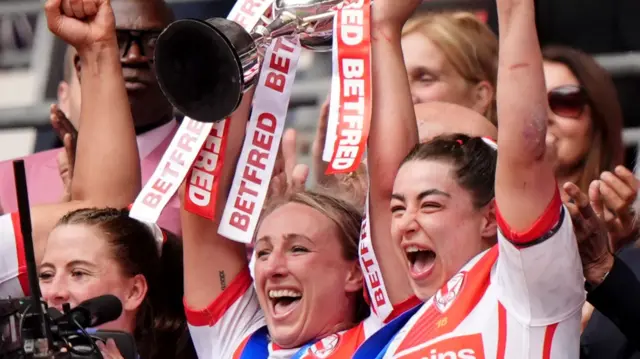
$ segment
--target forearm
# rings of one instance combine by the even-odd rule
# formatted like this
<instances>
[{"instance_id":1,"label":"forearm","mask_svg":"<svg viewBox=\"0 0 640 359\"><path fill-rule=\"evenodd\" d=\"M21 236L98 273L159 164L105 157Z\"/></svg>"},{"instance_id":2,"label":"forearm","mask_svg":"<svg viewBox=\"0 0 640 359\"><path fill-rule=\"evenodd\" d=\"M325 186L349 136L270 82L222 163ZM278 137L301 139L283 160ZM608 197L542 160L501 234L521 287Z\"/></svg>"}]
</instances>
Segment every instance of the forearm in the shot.
<instances>
[{"instance_id":1,"label":"forearm","mask_svg":"<svg viewBox=\"0 0 640 359\"><path fill-rule=\"evenodd\" d=\"M401 26L374 26L372 28L372 47L373 105L367 164L369 173L371 202L370 208L372 235L372 242L388 292L392 304L397 304L411 296L412 292L401 257L394 245L389 239L390 233L390 213L389 208L395 175L403 159L418 142L418 132L412 98L401 47Z\"/></svg>"},{"instance_id":2,"label":"forearm","mask_svg":"<svg viewBox=\"0 0 640 359\"><path fill-rule=\"evenodd\" d=\"M373 24L372 29L372 114L367 163L370 176L372 196L381 196L390 200L391 193L395 176L401 162L408 153L418 142L418 132L416 120L408 78L404 62L400 40L401 36L401 26L377 26Z\"/></svg>"},{"instance_id":3,"label":"forearm","mask_svg":"<svg viewBox=\"0 0 640 359\"><path fill-rule=\"evenodd\" d=\"M241 152L253 96L252 92L244 95L243 102L230 119L229 135L224 157L224 165L218 181L216 204L216 214L214 222L182 209L181 215L182 223L185 287L185 299L190 308L198 309L206 307L219 296L226 287L247 265L245 245L225 238L217 233L219 225L233 180L237 162Z\"/></svg>"},{"instance_id":4,"label":"forearm","mask_svg":"<svg viewBox=\"0 0 640 359\"><path fill-rule=\"evenodd\" d=\"M533 0L498 0L500 36L499 64L497 94L498 125L498 158L496 186L496 198L501 212L505 220L514 231L527 230L544 213L556 190L555 179L551 163L546 159L547 103L541 53L536 32Z\"/></svg>"},{"instance_id":5,"label":"forearm","mask_svg":"<svg viewBox=\"0 0 640 359\"><path fill-rule=\"evenodd\" d=\"M140 189L140 166L133 121L121 69L117 44L113 41L96 48L86 49L79 53L81 61L81 95L82 99L80 128L78 138L73 181L71 191L73 200L88 201L97 206L123 207L133 202Z\"/></svg>"}]
</instances>

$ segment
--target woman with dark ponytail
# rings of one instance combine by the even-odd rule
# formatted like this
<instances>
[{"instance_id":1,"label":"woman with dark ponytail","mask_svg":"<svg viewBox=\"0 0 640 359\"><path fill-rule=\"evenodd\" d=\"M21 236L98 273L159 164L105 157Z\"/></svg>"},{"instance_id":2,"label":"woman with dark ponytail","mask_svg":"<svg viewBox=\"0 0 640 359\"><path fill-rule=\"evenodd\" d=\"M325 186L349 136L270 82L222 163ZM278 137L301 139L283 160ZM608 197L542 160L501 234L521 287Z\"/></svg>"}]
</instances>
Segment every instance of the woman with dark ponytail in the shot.
<instances>
[{"instance_id":1,"label":"woman with dark ponytail","mask_svg":"<svg viewBox=\"0 0 640 359\"><path fill-rule=\"evenodd\" d=\"M39 271L40 280L43 296L49 305L60 309L64 303L69 303L72 307L88 299L107 294L115 295L123 303L122 315L114 321L104 324L99 328L129 332L134 336L141 359L180 358L196 358L187 330L182 302L183 287L182 272L182 244L176 236L156 233L147 225L129 217L128 210L108 209L79 209L64 216L50 234Z\"/></svg>"}]
</instances>

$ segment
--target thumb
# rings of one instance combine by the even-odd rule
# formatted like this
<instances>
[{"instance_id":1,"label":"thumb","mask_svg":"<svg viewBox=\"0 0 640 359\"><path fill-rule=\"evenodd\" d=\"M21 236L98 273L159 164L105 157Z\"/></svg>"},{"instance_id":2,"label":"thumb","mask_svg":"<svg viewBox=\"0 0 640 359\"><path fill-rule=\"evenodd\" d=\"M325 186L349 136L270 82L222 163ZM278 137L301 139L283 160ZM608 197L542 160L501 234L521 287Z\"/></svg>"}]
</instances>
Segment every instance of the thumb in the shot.
<instances>
[{"instance_id":1,"label":"thumb","mask_svg":"<svg viewBox=\"0 0 640 359\"><path fill-rule=\"evenodd\" d=\"M602 200L600 193L600 180L593 180L590 184L588 191L589 200L594 211L601 219L604 219L604 208Z\"/></svg>"}]
</instances>

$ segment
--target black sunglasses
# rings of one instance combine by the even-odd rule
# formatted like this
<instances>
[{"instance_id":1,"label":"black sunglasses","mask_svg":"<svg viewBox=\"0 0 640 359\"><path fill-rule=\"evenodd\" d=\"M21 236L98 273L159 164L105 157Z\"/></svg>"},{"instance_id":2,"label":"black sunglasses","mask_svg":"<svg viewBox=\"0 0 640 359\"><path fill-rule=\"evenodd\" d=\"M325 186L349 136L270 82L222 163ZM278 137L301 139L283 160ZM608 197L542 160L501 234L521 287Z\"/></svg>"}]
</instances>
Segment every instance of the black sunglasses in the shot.
<instances>
[{"instance_id":1,"label":"black sunglasses","mask_svg":"<svg viewBox=\"0 0 640 359\"><path fill-rule=\"evenodd\" d=\"M156 42L162 30L139 30L117 29L116 32L119 49L121 58L124 58L130 50L134 41L138 46L141 56L153 58Z\"/></svg>"},{"instance_id":2,"label":"black sunglasses","mask_svg":"<svg viewBox=\"0 0 640 359\"><path fill-rule=\"evenodd\" d=\"M579 86L573 85L565 85L553 89L548 92L548 100L551 111L555 114L562 117L576 119L580 117L588 103L588 99L584 89Z\"/></svg>"}]
</instances>

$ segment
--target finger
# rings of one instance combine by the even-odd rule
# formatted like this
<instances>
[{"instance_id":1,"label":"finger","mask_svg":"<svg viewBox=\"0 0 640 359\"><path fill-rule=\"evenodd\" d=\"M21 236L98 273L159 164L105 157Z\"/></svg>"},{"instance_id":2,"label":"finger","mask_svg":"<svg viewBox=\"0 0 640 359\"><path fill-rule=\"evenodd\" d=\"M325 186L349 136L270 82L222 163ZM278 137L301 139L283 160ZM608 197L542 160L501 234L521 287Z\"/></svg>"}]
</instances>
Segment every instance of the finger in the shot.
<instances>
[{"instance_id":1,"label":"finger","mask_svg":"<svg viewBox=\"0 0 640 359\"><path fill-rule=\"evenodd\" d=\"M74 15L71 3L72 0L62 0L62 14L65 16L69 17L73 17Z\"/></svg>"},{"instance_id":2,"label":"finger","mask_svg":"<svg viewBox=\"0 0 640 359\"><path fill-rule=\"evenodd\" d=\"M638 194L637 193L639 185L640 185L638 180L635 176L632 171L623 166L617 166L614 171L614 173L632 189L634 193Z\"/></svg>"},{"instance_id":3,"label":"finger","mask_svg":"<svg viewBox=\"0 0 640 359\"><path fill-rule=\"evenodd\" d=\"M620 178L616 175L610 172L606 171L601 174L601 178L611 189L615 191L615 194L619 197L626 203L632 203L635 199L635 191L626 183Z\"/></svg>"},{"instance_id":4,"label":"finger","mask_svg":"<svg viewBox=\"0 0 640 359\"><path fill-rule=\"evenodd\" d=\"M574 222L579 219L581 219L580 211L579 210L575 203L568 202L564 202L564 203L568 210L571 217L574 221Z\"/></svg>"},{"instance_id":5,"label":"finger","mask_svg":"<svg viewBox=\"0 0 640 359\"><path fill-rule=\"evenodd\" d=\"M73 12L74 17L78 19L84 19L86 16L84 12L84 4L83 6L84 1L82 0L70 0L70 5Z\"/></svg>"},{"instance_id":6,"label":"finger","mask_svg":"<svg viewBox=\"0 0 640 359\"><path fill-rule=\"evenodd\" d=\"M74 138L77 134L77 131L74 126L63 111L56 107L56 114L59 120L60 124L64 129L66 132L70 133Z\"/></svg>"},{"instance_id":7,"label":"finger","mask_svg":"<svg viewBox=\"0 0 640 359\"><path fill-rule=\"evenodd\" d=\"M601 218L604 219L604 206L602 202L601 194L599 189L600 185L600 181L596 180L591 182L588 190L591 206L596 214Z\"/></svg>"},{"instance_id":8,"label":"finger","mask_svg":"<svg viewBox=\"0 0 640 359\"><path fill-rule=\"evenodd\" d=\"M95 343L101 354L103 358L103 359L107 359L111 358L110 354L109 354L107 349L105 345L102 341L99 340L95 342Z\"/></svg>"},{"instance_id":9,"label":"finger","mask_svg":"<svg viewBox=\"0 0 640 359\"><path fill-rule=\"evenodd\" d=\"M621 213L624 211L628 210L628 205L618 194L612 187L603 181L601 181L599 188L605 209L609 209L616 214Z\"/></svg>"},{"instance_id":10,"label":"finger","mask_svg":"<svg viewBox=\"0 0 640 359\"><path fill-rule=\"evenodd\" d=\"M310 170L308 166L304 164L297 164L294 169L292 173L292 190L299 191L304 190L305 186Z\"/></svg>"},{"instance_id":11,"label":"finger","mask_svg":"<svg viewBox=\"0 0 640 359\"><path fill-rule=\"evenodd\" d=\"M291 178L292 173L297 161L296 150L296 131L290 128L286 130L283 136L282 145L282 151L284 162L284 168L288 179Z\"/></svg>"},{"instance_id":12,"label":"finger","mask_svg":"<svg viewBox=\"0 0 640 359\"><path fill-rule=\"evenodd\" d=\"M329 114L330 110L330 95L329 95L326 101L321 105L319 117L317 130L319 135L325 136L328 123Z\"/></svg>"},{"instance_id":13,"label":"finger","mask_svg":"<svg viewBox=\"0 0 640 359\"><path fill-rule=\"evenodd\" d=\"M313 151L315 156L321 156L325 146L329 115L330 105L330 94L326 100L321 106L319 115L318 122L316 129L316 134L313 143Z\"/></svg>"},{"instance_id":14,"label":"finger","mask_svg":"<svg viewBox=\"0 0 640 359\"><path fill-rule=\"evenodd\" d=\"M84 8L84 12L86 16L91 17L96 15L98 11L98 4L93 0L91 1L85 1L83 2Z\"/></svg>"},{"instance_id":15,"label":"finger","mask_svg":"<svg viewBox=\"0 0 640 359\"><path fill-rule=\"evenodd\" d=\"M63 184L66 187L68 183L69 178L68 173L69 168L68 167L68 163L67 159L66 154L65 152L59 152L56 158L60 177L61 177Z\"/></svg>"},{"instance_id":16,"label":"finger","mask_svg":"<svg viewBox=\"0 0 640 359\"><path fill-rule=\"evenodd\" d=\"M63 138L63 142L67 159L70 175L72 175L73 171L74 162L75 156L75 150L73 146L73 140L71 135L67 133Z\"/></svg>"},{"instance_id":17,"label":"finger","mask_svg":"<svg viewBox=\"0 0 640 359\"><path fill-rule=\"evenodd\" d=\"M282 180L281 176L276 176L271 179L271 181L269 186L270 196L271 197L277 197L281 195L282 193L282 189L283 185L282 184Z\"/></svg>"},{"instance_id":18,"label":"finger","mask_svg":"<svg viewBox=\"0 0 640 359\"><path fill-rule=\"evenodd\" d=\"M59 138L62 138L63 135L62 130L63 132L62 126L58 117L55 112L51 112L49 116L50 122L53 128L56 132Z\"/></svg>"},{"instance_id":19,"label":"finger","mask_svg":"<svg viewBox=\"0 0 640 359\"><path fill-rule=\"evenodd\" d=\"M568 181L563 187L565 191L574 202L580 213L585 220L588 220L596 216L596 214L590 204L588 196L584 193L574 184Z\"/></svg>"},{"instance_id":20,"label":"finger","mask_svg":"<svg viewBox=\"0 0 640 359\"><path fill-rule=\"evenodd\" d=\"M114 358L122 358L118 347L113 339L108 339L106 344L106 348L111 354Z\"/></svg>"}]
</instances>

